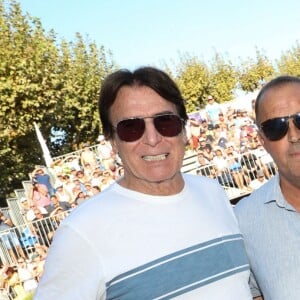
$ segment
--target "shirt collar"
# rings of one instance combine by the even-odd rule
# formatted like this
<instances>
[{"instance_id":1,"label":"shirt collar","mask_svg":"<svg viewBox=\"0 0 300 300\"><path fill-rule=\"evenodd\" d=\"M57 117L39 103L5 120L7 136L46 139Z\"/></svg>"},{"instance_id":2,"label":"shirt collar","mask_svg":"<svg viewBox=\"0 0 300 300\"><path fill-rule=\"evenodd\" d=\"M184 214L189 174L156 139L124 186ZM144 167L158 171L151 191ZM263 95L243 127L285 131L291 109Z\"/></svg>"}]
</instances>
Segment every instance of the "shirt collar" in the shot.
<instances>
[{"instance_id":1,"label":"shirt collar","mask_svg":"<svg viewBox=\"0 0 300 300\"><path fill-rule=\"evenodd\" d=\"M263 202L266 204L273 202L276 202L277 206L283 208L288 209L286 210L296 211L294 207L290 204L287 202L282 193L280 186L280 177L278 171L277 173L274 177L269 180L271 188L269 193L266 196L266 200Z\"/></svg>"}]
</instances>

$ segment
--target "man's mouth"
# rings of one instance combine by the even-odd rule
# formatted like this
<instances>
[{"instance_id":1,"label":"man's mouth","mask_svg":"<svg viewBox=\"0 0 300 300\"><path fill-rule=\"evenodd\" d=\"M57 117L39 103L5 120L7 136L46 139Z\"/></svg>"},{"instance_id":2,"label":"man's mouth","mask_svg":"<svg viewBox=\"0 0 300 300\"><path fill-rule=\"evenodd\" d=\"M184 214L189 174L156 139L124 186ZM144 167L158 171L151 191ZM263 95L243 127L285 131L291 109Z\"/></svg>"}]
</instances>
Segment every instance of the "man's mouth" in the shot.
<instances>
[{"instance_id":1,"label":"man's mouth","mask_svg":"<svg viewBox=\"0 0 300 300\"><path fill-rule=\"evenodd\" d=\"M167 158L168 154L161 154L159 155L151 155L143 156L142 158L147 161L159 161L163 160Z\"/></svg>"}]
</instances>

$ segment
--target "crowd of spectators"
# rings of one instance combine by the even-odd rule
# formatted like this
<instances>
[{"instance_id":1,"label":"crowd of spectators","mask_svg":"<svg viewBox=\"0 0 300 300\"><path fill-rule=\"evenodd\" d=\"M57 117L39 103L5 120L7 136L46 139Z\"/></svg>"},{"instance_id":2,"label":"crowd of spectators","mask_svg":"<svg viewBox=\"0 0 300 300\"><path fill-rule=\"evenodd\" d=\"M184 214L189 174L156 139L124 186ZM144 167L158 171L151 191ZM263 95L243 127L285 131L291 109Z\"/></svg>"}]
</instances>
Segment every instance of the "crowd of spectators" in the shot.
<instances>
[{"instance_id":1,"label":"crowd of spectators","mask_svg":"<svg viewBox=\"0 0 300 300\"><path fill-rule=\"evenodd\" d=\"M47 254L48 248L42 245L36 244L35 250L28 259L23 257L19 257L16 264L12 265L7 264L1 265L0 270L0 299L15 299L13 300L22 299L25 297L33 294L38 284L38 282L43 272L44 265Z\"/></svg>"},{"instance_id":2,"label":"crowd of spectators","mask_svg":"<svg viewBox=\"0 0 300 300\"><path fill-rule=\"evenodd\" d=\"M207 107L201 114L193 115L190 119L188 127L189 137L189 148L198 155L197 168L197 174L207 176L218 179L220 184L227 187L237 188L242 191L249 192L258 187L276 173L276 167L271 157L265 150L261 144L258 137L257 128L254 121L255 119L254 110L255 100L252 101L251 109L234 109L231 107L224 108L219 104L215 102L213 97L209 95Z\"/></svg>"}]
</instances>

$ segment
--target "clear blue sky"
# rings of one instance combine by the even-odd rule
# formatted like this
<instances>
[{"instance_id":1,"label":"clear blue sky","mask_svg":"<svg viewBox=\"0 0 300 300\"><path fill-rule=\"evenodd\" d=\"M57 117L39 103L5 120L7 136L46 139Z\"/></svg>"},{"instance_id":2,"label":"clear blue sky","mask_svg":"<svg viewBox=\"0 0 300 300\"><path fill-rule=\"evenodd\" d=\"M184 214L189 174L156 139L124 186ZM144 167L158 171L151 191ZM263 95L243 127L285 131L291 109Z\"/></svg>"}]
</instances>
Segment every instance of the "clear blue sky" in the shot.
<instances>
[{"instance_id":1,"label":"clear blue sky","mask_svg":"<svg viewBox=\"0 0 300 300\"><path fill-rule=\"evenodd\" d=\"M171 66L172 61L178 62L180 54L187 53L207 62L211 59L212 56L216 51L238 63L240 58L255 57L255 47L264 51L269 58L273 60L280 57L282 52L292 48L300 38L300 0L294 0L246 0L134 0L19 0L22 10L40 19L46 30L54 29L58 37L63 37L69 41L74 40L75 33L79 32L84 36L112 51L115 61L122 67L132 69L141 65L154 65L159 67L164 62Z\"/></svg>"}]
</instances>

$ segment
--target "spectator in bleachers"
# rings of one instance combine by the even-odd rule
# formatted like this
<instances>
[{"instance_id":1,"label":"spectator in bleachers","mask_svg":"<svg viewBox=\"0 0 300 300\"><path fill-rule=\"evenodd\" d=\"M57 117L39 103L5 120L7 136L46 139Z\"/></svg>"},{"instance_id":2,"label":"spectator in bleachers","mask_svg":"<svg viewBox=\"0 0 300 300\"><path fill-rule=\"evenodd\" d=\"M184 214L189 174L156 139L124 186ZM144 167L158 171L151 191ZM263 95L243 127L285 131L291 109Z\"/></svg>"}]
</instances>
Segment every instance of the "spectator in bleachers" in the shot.
<instances>
[{"instance_id":1,"label":"spectator in bleachers","mask_svg":"<svg viewBox=\"0 0 300 300\"><path fill-rule=\"evenodd\" d=\"M3 244L8 251L11 257L14 261L15 263L17 262L17 258L16 254L20 257L25 258L25 254L22 248L18 237L15 231L11 230L14 226L13 222L12 221L8 215L3 213L4 212L0 211L0 239ZM16 249L16 253L15 255L15 251Z\"/></svg>"},{"instance_id":2,"label":"spectator in bleachers","mask_svg":"<svg viewBox=\"0 0 300 300\"><path fill-rule=\"evenodd\" d=\"M92 176L92 174L96 167L97 167L99 166L93 167L92 167L90 163L86 163L84 167L83 168L83 172L86 178L86 180L90 180Z\"/></svg>"},{"instance_id":3,"label":"spectator in bleachers","mask_svg":"<svg viewBox=\"0 0 300 300\"><path fill-rule=\"evenodd\" d=\"M108 187L115 181L113 177L113 175L109 170L105 170L103 173L102 180L101 178L101 183L100 187L102 191Z\"/></svg>"},{"instance_id":4,"label":"spectator in bleachers","mask_svg":"<svg viewBox=\"0 0 300 300\"><path fill-rule=\"evenodd\" d=\"M38 255L41 260L45 260L47 256L48 252L48 250L49 250L47 246L39 244L35 244L34 251L34 253Z\"/></svg>"},{"instance_id":5,"label":"spectator in bleachers","mask_svg":"<svg viewBox=\"0 0 300 300\"><path fill-rule=\"evenodd\" d=\"M204 155L203 151L198 151L197 158L196 168L198 169L197 171L197 175L201 175L209 177L211 177L211 172L213 167L214 168L211 164L211 163Z\"/></svg>"},{"instance_id":6,"label":"spectator in bleachers","mask_svg":"<svg viewBox=\"0 0 300 300\"><path fill-rule=\"evenodd\" d=\"M54 193L54 189L52 185L50 175L46 173L45 172L43 168L37 167L32 173L32 182L35 183L45 185L47 188L49 195L53 195Z\"/></svg>"},{"instance_id":7,"label":"spectator in bleachers","mask_svg":"<svg viewBox=\"0 0 300 300\"><path fill-rule=\"evenodd\" d=\"M247 141L248 135L248 124L243 122L240 126L240 138L241 142L243 140Z\"/></svg>"},{"instance_id":8,"label":"spectator in bleachers","mask_svg":"<svg viewBox=\"0 0 300 300\"><path fill-rule=\"evenodd\" d=\"M255 151L253 152L259 160L261 164L262 169L267 179L269 179L277 173L277 168L271 156L264 148L261 144L258 144L258 145Z\"/></svg>"},{"instance_id":9,"label":"spectator in bleachers","mask_svg":"<svg viewBox=\"0 0 300 300\"><path fill-rule=\"evenodd\" d=\"M64 174L61 172L54 174L56 175L55 178L55 185L54 183L55 192L57 192L57 187L63 185L65 181Z\"/></svg>"},{"instance_id":10,"label":"spectator in bleachers","mask_svg":"<svg viewBox=\"0 0 300 300\"><path fill-rule=\"evenodd\" d=\"M76 201L74 201L76 205L79 205L84 202L90 197L83 192L81 191L76 195L75 200Z\"/></svg>"},{"instance_id":11,"label":"spectator in bleachers","mask_svg":"<svg viewBox=\"0 0 300 300\"><path fill-rule=\"evenodd\" d=\"M86 190L85 194L88 198L89 197L93 196L92 185L90 181L88 181L84 183L85 190Z\"/></svg>"},{"instance_id":12,"label":"spectator in bleachers","mask_svg":"<svg viewBox=\"0 0 300 300\"><path fill-rule=\"evenodd\" d=\"M44 169L40 167L39 167L35 169L32 174L32 181L38 184L41 184L46 186L49 194L51 195L55 192L51 182L51 179L49 174L45 173Z\"/></svg>"},{"instance_id":13,"label":"spectator in bleachers","mask_svg":"<svg viewBox=\"0 0 300 300\"><path fill-rule=\"evenodd\" d=\"M81 166L83 169L88 162L94 169L98 164L97 159L95 153L90 149L89 144L85 143L84 145L83 143L83 149L80 155L80 160Z\"/></svg>"},{"instance_id":14,"label":"spectator in bleachers","mask_svg":"<svg viewBox=\"0 0 300 300\"><path fill-rule=\"evenodd\" d=\"M207 143L206 143L205 147L203 149L203 151L202 149L204 155L207 160L212 161L215 155L215 152L214 152L211 144Z\"/></svg>"},{"instance_id":15,"label":"spectator in bleachers","mask_svg":"<svg viewBox=\"0 0 300 300\"><path fill-rule=\"evenodd\" d=\"M240 141L241 131L240 127L237 126L235 122L231 122L233 123L229 123L229 130L227 134L227 138L231 141L238 141L238 142Z\"/></svg>"},{"instance_id":16,"label":"spectator in bleachers","mask_svg":"<svg viewBox=\"0 0 300 300\"><path fill-rule=\"evenodd\" d=\"M53 234L57 228L51 221L51 219L45 216L38 208L34 208L34 212L35 218L34 218L30 228L32 232L38 239L39 243L48 247L50 246L52 240Z\"/></svg>"},{"instance_id":17,"label":"spectator in bleachers","mask_svg":"<svg viewBox=\"0 0 300 300\"><path fill-rule=\"evenodd\" d=\"M58 197L56 195L52 195L51 198L51 204L48 209L48 211L50 215L53 215L53 211L54 213L55 214L59 209L59 208L63 210L61 211L68 211L71 207L70 203L67 201L59 201Z\"/></svg>"},{"instance_id":18,"label":"spectator in bleachers","mask_svg":"<svg viewBox=\"0 0 300 300\"><path fill-rule=\"evenodd\" d=\"M86 173L85 175L85 171L83 169L76 172L76 178L83 184L85 182L89 181L90 178L89 177Z\"/></svg>"},{"instance_id":19,"label":"spectator in bleachers","mask_svg":"<svg viewBox=\"0 0 300 300\"><path fill-rule=\"evenodd\" d=\"M226 114L225 112L227 127L228 125L229 124L234 121L235 113L235 111L233 107L229 106L226 109Z\"/></svg>"},{"instance_id":20,"label":"spectator in bleachers","mask_svg":"<svg viewBox=\"0 0 300 300\"><path fill-rule=\"evenodd\" d=\"M197 150L203 151L207 144L206 137L201 136L199 139L198 143L198 147Z\"/></svg>"},{"instance_id":21,"label":"spectator in bleachers","mask_svg":"<svg viewBox=\"0 0 300 300\"><path fill-rule=\"evenodd\" d=\"M245 175L241 164L239 160L239 158L234 156L233 152L229 151L228 153L227 151L228 165L229 169L232 177L236 186L237 187L242 191L250 191L250 190L246 183L247 183L247 180L245 179Z\"/></svg>"},{"instance_id":22,"label":"spectator in bleachers","mask_svg":"<svg viewBox=\"0 0 300 300\"><path fill-rule=\"evenodd\" d=\"M96 186L100 187L101 186L102 174L103 173L100 168L96 168L93 173L92 175L91 182L92 186Z\"/></svg>"},{"instance_id":23,"label":"spectator in bleachers","mask_svg":"<svg viewBox=\"0 0 300 300\"><path fill-rule=\"evenodd\" d=\"M86 190L83 183L77 178L76 177L73 181L72 193L72 197L74 201L78 194L78 193L83 192L85 195L86 191Z\"/></svg>"},{"instance_id":24,"label":"spectator in bleachers","mask_svg":"<svg viewBox=\"0 0 300 300\"><path fill-rule=\"evenodd\" d=\"M24 215L26 219L26 221L32 221L35 217L34 211L37 207L40 210L43 215L48 215L48 213L47 209L41 206L37 206L32 203L29 201L24 197L23 197L20 202L21 206L21 211L22 215Z\"/></svg>"},{"instance_id":25,"label":"spectator in bleachers","mask_svg":"<svg viewBox=\"0 0 300 300\"><path fill-rule=\"evenodd\" d=\"M45 256L40 254L39 250L36 250L31 256L30 267L33 271L36 279L39 281L44 271L44 266L46 257ZM45 247L47 247L48 246L42 245L40 246Z\"/></svg>"},{"instance_id":26,"label":"spectator in bleachers","mask_svg":"<svg viewBox=\"0 0 300 300\"><path fill-rule=\"evenodd\" d=\"M236 128L240 128L243 123L244 123L244 119L242 115L242 109L237 109L235 119L234 117L234 122L236 126Z\"/></svg>"},{"instance_id":27,"label":"spectator in bleachers","mask_svg":"<svg viewBox=\"0 0 300 300\"><path fill-rule=\"evenodd\" d=\"M81 169L81 168L77 170L78 169L72 168L71 167L70 174L70 179L72 183L76 177L77 180L77 172L82 170Z\"/></svg>"},{"instance_id":28,"label":"spectator in bleachers","mask_svg":"<svg viewBox=\"0 0 300 300\"><path fill-rule=\"evenodd\" d=\"M222 148L220 147L215 147L214 149L215 155L213 159L213 162L216 166L217 170L221 172L226 170L227 168L227 157L225 153L224 153Z\"/></svg>"},{"instance_id":29,"label":"spectator in bleachers","mask_svg":"<svg viewBox=\"0 0 300 300\"><path fill-rule=\"evenodd\" d=\"M262 170L258 170L256 176L258 177L250 182L250 186L254 191L254 189L258 189L260 187L265 183L268 181L265 176L263 171Z\"/></svg>"},{"instance_id":30,"label":"spectator in bleachers","mask_svg":"<svg viewBox=\"0 0 300 300\"><path fill-rule=\"evenodd\" d=\"M255 122L256 117L255 112L255 105L256 99L252 99L251 104L251 110L249 114L249 115L253 122Z\"/></svg>"},{"instance_id":31,"label":"spectator in bleachers","mask_svg":"<svg viewBox=\"0 0 300 300\"><path fill-rule=\"evenodd\" d=\"M257 172L261 167L260 163L258 159L255 154L251 153L250 151L246 149L244 153L242 154L241 159L241 164L243 168L244 172L250 180L253 180L257 178Z\"/></svg>"},{"instance_id":32,"label":"spectator in bleachers","mask_svg":"<svg viewBox=\"0 0 300 300\"><path fill-rule=\"evenodd\" d=\"M21 197L20 202L20 213L27 218L26 219L26 220L30 220L27 217L27 213L30 209L30 206L31 204L26 197Z\"/></svg>"},{"instance_id":33,"label":"spectator in bleachers","mask_svg":"<svg viewBox=\"0 0 300 300\"><path fill-rule=\"evenodd\" d=\"M110 163L114 162L114 158L115 154L109 141L106 141L104 136L102 135L101 134L98 138L99 144L97 147L97 151L101 162L101 166L102 166L104 170L108 169Z\"/></svg>"},{"instance_id":34,"label":"spectator in bleachers","mask_svg":"<svg viewBox=\"0 0 300 300\"><path fill-rule=\"evenodd\" d=\"M64 174L63 177L63 187L64 191L70 195L72 198L72 189L74 186L73 180L71 180L70 175L66 174ZM76 177L75 175L74 180Z\"/></svg>"},{"instance_id":35,"label":"spectator in bleachers","mask_svg":"<svg viewBox=\"0 0 300 300\"><path fill-rule=\"evenodd\" d=\"M228 156L228 153L232 153L233 155L233 157L239 157L237 158L241 157L239 155L239 151L237 151L234 143L232 142L228 142L227 145L226 152Z\"/></svg>"},{"instance_id":36,"label":"spectator in bleachers","mask_svg":"<svg viewBox=\"0 0 300 300\"><path fill-rule=\"evenodd\" d=\"M81 169L80 162L80 157L77 155L69 155L65 158L64 162L64 166L63 173L69 174L67 173L69 173L73 170L77 171Z\"/></svg>"},{"instance_id":37,"label":"spectator in bleachers","mask_svg":"<svg viewBox=\"0 0 300 300\"><path fill-rule=\"evenodd\" d=\"M17 270L19 278L19 279L22 283L24 290L26 294L33 292L37 287L38 283L35 277L35 275L34 271L30 269L27 265L26 260L23 258L19 258L18 261Z\"/></svg>"},{"instance_id":38,"label":"spectator in bleachers","mask_svg":"<svg viewBox=\"0 0 300 300\"><path fill-rule=\"evenodd\" d=\"M41 206L47 209L47 206L49 206L51 202L50 200L50 196L47 188L46 185L33 182L30 190L29 197L31 201L32 204L37 206Z\"/></svg>"},{"instance_id":39,"label":"spectator in bleachers","mask_svg":"<svg viewBox=\"0 0 300 300\"><path fill-rule=\"evenodd\" d=\"M219 113L223 112L222 111L220 104L216 102L213 96L209 95L207 98L207 103L205 107L206 117L208 124L214 126L218 123L219 117Z\"/></svg>"},{"instance_id":40,"label":"spectator in bleachers","mask_svg":"<svg viewBox=\"0 0 300 300\"><path fill-rule=\"evenodd\" d=\"M258 142L258 138L257 131L256 127L254 125L250 125L249 127L248 125L247 135L249 146L251 150L255 150L257 146Z\"/></svg>"},{"instance_id":41,"label":"spectator in bleachers","mask_svg":"<svg viewBox=\"0 0 300 300\"><path fill-rule=\"evenodd\" d=\"M221 147L215 147L215 155L212 161L215 165L216 172L218 181L222 186L233 187L235 186L235 184L228 168L228 165L226 153L224 152L223 151Z\"/></svg>"},{"instance_id":42,"label":"spectator in bleachers","mask_svg":"<svg viewBox=\"0 0 300 300\"><path fill-rule=\"evenodd\" d=\"M219 117L218 120L217 124L221 127L219 128L223 128L221 129L225 128L227 132L228 126L228 122L223 113L224 112L220 112L218 116Z\"/></svg>"},{"instance_id":43,"label":"spectator in bleachers","mask_svg":"<svg viewBox=\"0 0 300 300\"><path fill-rule=\"evenodd\" d=\"M17 270L17 269L11 266L9 266L6 268L5 275L4 286L9 292L11 298L10 299L18 300L22 300L26 295L27 294L24 289L19 277Z\"/></svg>"},{"instance_id":44,"label":"spectator in bleachers","mask_svg":"<svg viewBox=\"0 0 300 300\"><path fill-rule=\"evenodd\" d=\"M58 184L55 188L56 190L55 195L58 199L58 201L62 202L66 202L70 203L72 201L72 197L71 195L65 187L64 184Z\"/></svg>"},{"instance_id":45,"label":"spectator in bleachers","mask_svg":"<svg viewBox=\"0 0 300 300\"><path fill-rule=\"evenodd\" d=\"M209 161L204 155L203 151L199 150L197 153L197 160L196 167L200 167L206 165L210 163Z\"/></svg>"},{"instance_id":46,"label":"spectator in bleachers","mask_svg":"<svg viewBox=\"0 0 300 300\"><path fill-rule=\"evenodd\" d=\"M92 186L92 191L93 195L95 195L101 192L101 188L98 186Z\"/></svg>"},{"instance_id":47,"label":"spectator in bleachers","mask_svg":"<svg viewBox=\"0 0 300 300\"><path fill-rule=\"evenodd\" d=\"M190 145L191 149L195 151L198 149L199 145L200 132L201 130L201 125L200 121L194 118L190 118L189 121L190 139Z\"/></svg>"},{"instance_id":48,"label":"spectator in bleachers","mask_svg":"<svg viewBox=\"0 0 300 300\"><path fill-rule=\"evenodd\" d=\"M53 160L50 166L50 167L54 173L56 175L63 172L64 170L64 163L62 159L60 158L56 158L58 159Z\"/></svg>"}]
</instances>

